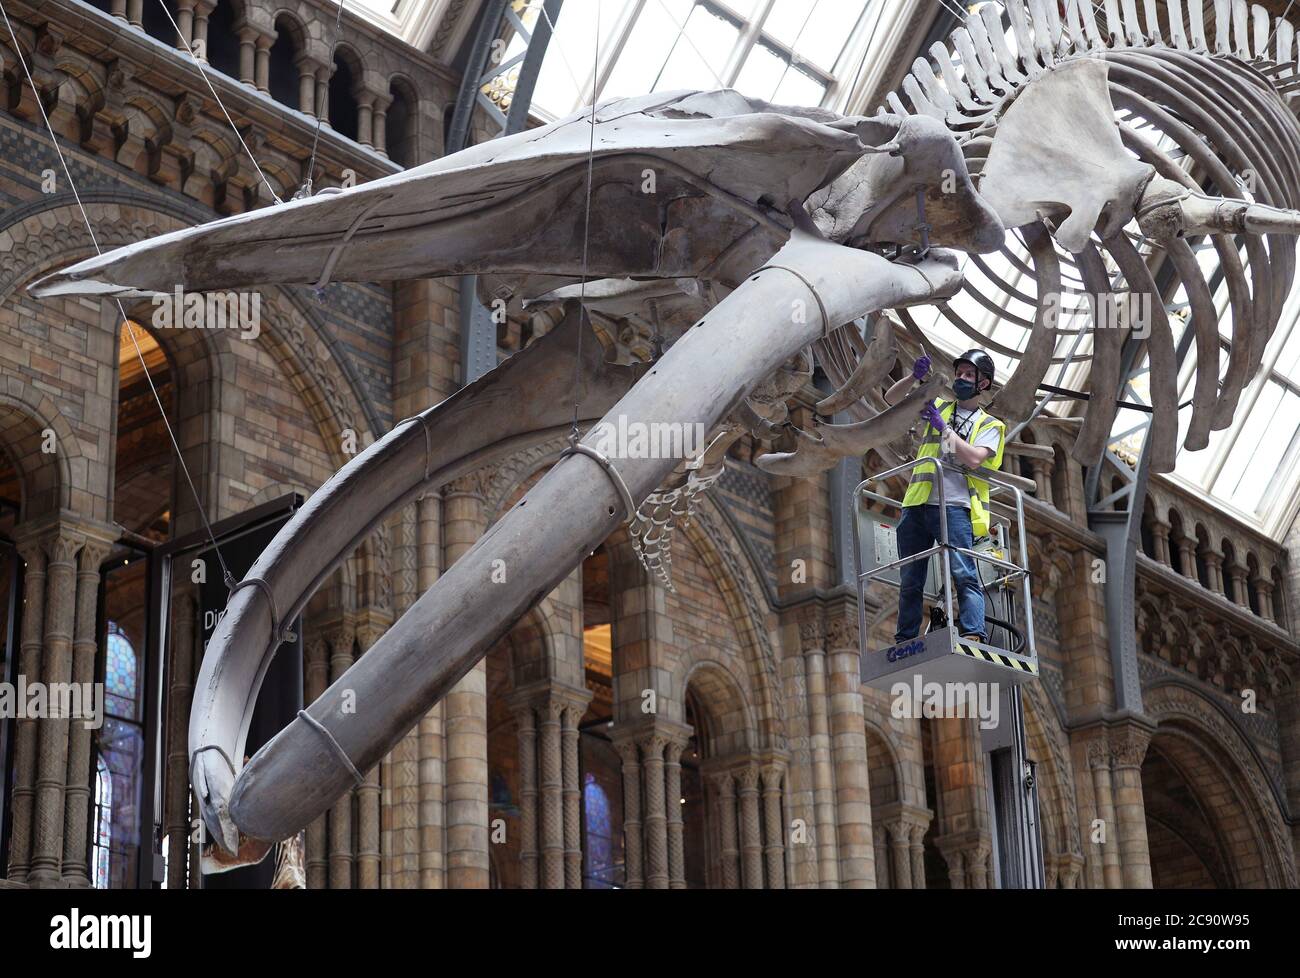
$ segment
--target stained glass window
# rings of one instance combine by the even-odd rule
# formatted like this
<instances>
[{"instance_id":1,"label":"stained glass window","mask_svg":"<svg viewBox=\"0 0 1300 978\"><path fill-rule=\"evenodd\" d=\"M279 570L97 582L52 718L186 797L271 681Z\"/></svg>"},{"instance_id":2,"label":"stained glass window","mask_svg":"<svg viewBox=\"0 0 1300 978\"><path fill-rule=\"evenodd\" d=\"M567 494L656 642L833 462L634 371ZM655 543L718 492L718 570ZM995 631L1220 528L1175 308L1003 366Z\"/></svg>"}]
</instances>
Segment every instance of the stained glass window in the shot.
<instances>
[{"instance_id":1,"label":"stained glass window","mask_svg":"<svg viewBox=\"0 0 1300 978\"><path fill-rule=\"evenodd\" d=\"M611 866L613 854L612 836L608 797L592 773L588 772L585 776L584 791L584 802L587 830L587 853L593 876L600 878L603 870Z\"/></svg>"},{"instance_id":2,"label":"stained glass window","mask_svg":"<svg viewBox=\"0 0 1300 978\"><path fill-rule=\"evenodd\" d=\"M108 846L108 886L114 888L134 886L134 858L138 843L139 774L143 755L143 738L138 727L110 717L105 719L98 735L101 762L105 765L109 786L107 815L104 821L109 833Z\"/></svg>"},{"instance_id":3,"label":"stained glass window","mask_svg":"<svg viewBox=\"0 0 1300 978\"><path fill-rule=\"evenodd\" d=\"M94 790L94 829L92 853L93 887L98 888L107 888L109 884L110 862L112 797L112 782L110 772L102 754L97 754Z\"/></svg>"},{"instance_id":4,"label":"stained glass window","mask_svg":"<svg viewBox=\"0 0 1300 978\"><path fill-rule=\"evenodd\" d=\"M111 715L131 720L138 720L138 659L133 645L115 623L110 622L108 626L106 663L105 670L105 689L107 712Z\"/></svg>"},{"instance_id":5,"label":"stained glass window","mask_svg":"<svg viewBox=\"0 0 1300 978\"><path fill-rule=\"evenodd\" d=\"M623 887L625 879L623 844L622 782L621 762L615 750L607 740L589 731L583 731L580 742L583 793L584 887L607 889Z\"/></svg>"}]
</instances>

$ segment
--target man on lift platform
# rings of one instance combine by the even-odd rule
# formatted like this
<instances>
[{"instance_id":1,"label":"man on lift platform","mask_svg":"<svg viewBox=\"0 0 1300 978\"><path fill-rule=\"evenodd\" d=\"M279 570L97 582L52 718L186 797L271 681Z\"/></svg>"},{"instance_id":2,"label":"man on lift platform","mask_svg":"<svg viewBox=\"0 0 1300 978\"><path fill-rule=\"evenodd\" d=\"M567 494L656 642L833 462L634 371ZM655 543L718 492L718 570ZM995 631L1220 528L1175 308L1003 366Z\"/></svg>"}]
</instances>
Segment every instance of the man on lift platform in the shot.
<instances>
[{"instance_id":1,"label":"man on lift platform","mask_svg":"<svg viewBox=\"0 0 1300 978\"><path fill-rule=\"evenodd\" d=\"M953 361L957 401L934 400L920 414L926 422L917 458L938 457L971 470L1001 468L1005 438L1005 424L979 407L980 395L989 389L994 379L994 362L984 350L971 349ZM897 529L898 556L907 558L932 546L941 535L935 463L915 466L903 502L904 512ZM949 545L971 549L975 539L989 534L989 483L975 475L943 469ZM951 552L951 565L959 606L959 633L964 640L986 641L985 599L975 560L966 554ZM901 567L899 607L895 644L919 636L924 586L929 562L918 560ZM897 403L929 372L931 359L923 354L915 363L912 374L895 383L884 395L887 404Z\"/></svg>"}]
</instances>

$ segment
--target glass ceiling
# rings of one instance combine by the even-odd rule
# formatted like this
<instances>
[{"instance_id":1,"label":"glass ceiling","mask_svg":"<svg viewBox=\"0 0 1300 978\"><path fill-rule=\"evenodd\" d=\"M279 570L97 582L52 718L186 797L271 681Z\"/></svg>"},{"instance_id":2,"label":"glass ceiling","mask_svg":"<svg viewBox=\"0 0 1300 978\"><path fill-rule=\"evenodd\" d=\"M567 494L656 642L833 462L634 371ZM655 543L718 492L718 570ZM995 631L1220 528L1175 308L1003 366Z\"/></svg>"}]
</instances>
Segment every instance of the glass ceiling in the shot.
<instances>
[{"instance_id":1,"label":"glass ceiling","mask_svg":"<svg viewBox=\"0 0 1300 978\"><path fill-rule=\"evenodd\" d=\"M564 117L592 101L662 91L732 87L747 95L778 103L832 107L850 91L887 0L565 0L533 94L532 111L544 120ZM522 52L524 42L516 37L506 57Z\"/></svg>"},{"instance_id":2,"label":"glass ceiling","mask_svg":"<svg viewBox=\"0 0 1300 978\"><path fill-rule=\"evenodd\" d=\"M889 30L878 30L897 0L566 0L534 92L532 111L546 121L563 117L594 100L675 89L733 87L747 95L779 103L817 105L843 112L865 65L869 73ZM1225 510L1277 538L1284 534L1300 510L1300 290L1295 288L1265 355L1261 372L1244 391L1232 427L1211 434L1208 448L1193 453L1180 446L1190 418L1190 407L1180 410L1179 448L1174 481L1219 503ZM1028 258L1023 242L1009 238L1011 258L995 255L964 259L965 273L974 290L996 299L991 310L967 290L952 301L950 309L992 342L1020 352L1030 336L1027 328L1003 317L1034 321L1034 306L994 285L990 272L1030 299L1036 294L1032 275L1015 267ZM431 15L443 0L346 0L349 9L418 45L418 33L432 31ZM1063 359L1074 350L1075 362L1050 368L1046 382L1086 392L1091 344L1086 314L1064 318L1062 328L1076 332L1058 337L1056 355ZM1219 308L1220 379L1227 367L1233 320L1215 250L1204 244L1198 254ZM912 310L915 320L940 346L955 353L977 343L930 306ZM1135 461L1142 445L1141 412L1121 408L1117 415L1112 446L1120 456ZM1175 346L1188 326L1187 298L1181 287L1168 303ZM1195 350L1188 352L1179 376L1179 403L1189 400L1195 381ZM1150 402L1145 361L1123 399ZM541 13L541 0L516 0L516 12L530 25ZM1138 118L1125 121L1167 148L1171 142ZM1007 378L1016 361L991 349L1001 381ZM1082 289L1068 256L1063 254L1066 285ZM1145 256L1152 252L1133 224L1128 232ZM520 54L524 41L516 36L504 57ZM1050 410L1064 410L1069 401L1055 401ZM974 11L984 4L960 4ZM936 2L936 17L947 8Z\"/></svg>"}]
</instances>

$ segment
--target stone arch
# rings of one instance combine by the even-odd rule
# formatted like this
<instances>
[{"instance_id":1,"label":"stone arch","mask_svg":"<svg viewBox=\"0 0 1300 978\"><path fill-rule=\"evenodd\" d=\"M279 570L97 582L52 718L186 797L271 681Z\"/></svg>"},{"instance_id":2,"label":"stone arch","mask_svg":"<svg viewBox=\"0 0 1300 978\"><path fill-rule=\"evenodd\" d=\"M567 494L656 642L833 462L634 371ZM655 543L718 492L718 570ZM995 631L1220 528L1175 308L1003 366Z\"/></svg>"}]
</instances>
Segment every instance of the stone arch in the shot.
<instances>
[{"instance_id":1,"label":"stone arch","mask_svg":"<svg viewBox=\"0 0 1300 978\"><path fill-rule=\"evenodd\" d=\"M1159 722L1143 763L1144 797L1148 794L1146 782L1150 770L1163 763L1180 775L1204 813L1213 839L1184 839L1190 844L1216 842L1220 852L1224 885L1258 887L1296 887L1297 879L1292 840L1283 818L1283 803L1264 773L1264 766L1251 744L1217 706L1187 686L1170 682L1158 684L1144 691L1144 709ZM1153 800L1147 803L1148 817L1159 819L1159 803L1152 791ZM1159 876L1153 855L1153 872ZM1207 866L1211 878L1215 867Z\"/></svg>"},{"instance_id":2,"label":"stone arch","mask_svg":"<svg viewBox=\"0 0 1300 978\"><path fill-rule=\"evenodd\" d=\"M159 329L152 325L153 304L147 299L121 303L128 318L149 333L161 347L171 366L175 379L176 402L169 420L203 508L211 507L218 498L220 442L213 434L219 422L219 414L234 367L228 347L211 329ZM178 484L173 493L176 510L175 533L183 533L198 527L197 505L187 485ZM185 479L178 466L176 474L178 480ZM175 453L168 444L166 450L169 456Z\"/></svg>"},{"instance_id":3,"label":"stone arch","mask_svg":"<svg viewBox=\"0 0 1300 978\"><path fill-rule=\"evenodd\" d=\"M209 14L207 37L207 60L211 67L238 81L240 74L240 47L236 29L246 16L246 5L243 0L217 0Z\"/></svg>"},{"instance_id":4,"label":"stone arch","mask_svg":"<svg viewBox=\"0 0 1300 978\"><path fill-rule=\"evenodd\" d=\"M704 715L696 715L696 736L703 754L711 758L724 757L754 748L757 734L744 693L745 685L723 662L705 657L708 651L696 649L682 658L675 675L674 687L680 689L683 703L691 690Z\"/></svg>"},{"instance_id":5,"label":"stone arch","mask_svg":"<svg viewBox=\"0 0 1300 978\"><path fill-rule=\"evenodd\" d=\"M305 29L296 14L289 9L281 8L273 12L271 16L275 37L268 55L268 85L271 98L294 109L301 109L300 98L300 83L296 62L306 52L307 40Z\"/></svg>"},{"instance_id":6,"label":"stone arch","mask_svg":"<svg viewBox=\"0 0 1300 978\"><path fill-rule=\"evenodd\" d=\"M72 460L82 457L81 447L69 424L48 396L32 388L19 378L10 376L6 390L0 390L0 447L17 472L21 491L19 521L27 522L62 509L71 509L74 485ZM41 451L47 430L54 433L55 452L51 454Z\"/></svg>"},{"instance_id":7,"label":"stone arch","mask_svg":"<svg viewBox=\"0 0 1300 978\"><path fill-rule=\"evenodd\" d=\"M780 683L776 661L777 655L766 619L767 606L758 571L737 535L738 531L722 513L721 507L707 495L697 499L696 513L681 531L709 570L722 595L743 650L753 692L757 726L763 746L785 750L786 742L784 719L780 711Z\"/></svg>"},{"instance_id":8,"label":"stone arch","mask_svg":"<svg viewBox=\"0 0 1300 978\"><path fill-rule=\"evenodd\" d=\"M95 253L95 248L73 194L68 190L9 212L7 222L0 226L0 249L8 258L0 275L0 303L6 302L17 287ZM102 249L124 245L186 227L188 223L174 215L134 200L121 201L110 194L84 194L82 198L94 230L94 237Z\"/></svg>"},{"instance_id":9,"label":"stone arch","mask_svg":"<svg viewBox=\"0 0 1300 978\"><path fill-rule=\"evenodd\" d=\"M690 543L710 574L725 603L743 651L754 701L758 738L755 745L785 749L784 723L779 711L779 685L774 644L765 618L767 606L759 575L733 527L708 495L697 500L697 512L677 536ZM567 435L559 435L516 453L495 467L485 495L486 525L491 526L544 471L557 462L567 443Z\"/></svg>"},{"instance_id":10,"label":"stone arch","mask_svg":"<svg viewBox=\"0 0 1300 978\"><path fill-rule=\"evenodd\" d=\"M423 109L417 87L404 75L399 73L392 76L389 85L389 93L392 99L387 111L385 144L388 157L403 167L409 168L423 162L420 157L424 122L427 114Z\"/></svg>"},{"instance_id":11,"label":"stone arch","mask_svg":"<svg viewBox=\"0 0 1300 978\"><path fill-rule=\"evenodd\" d=\"M364 71L364 62L357 49L346 41L335 45L328 84L328 111L327 118L332 128L341 135L354 141L359 141L360 128L358 94L363 83Z\"/></svg>"},{"instance_id":12,"label":"stone arch","mask_svg":"<svg viewBox=\"0 0 1300 978\"><path fill-rule=\"evenodd\" d=\"M1022 686L1028 756L1036 762L1040 817L1040 827L1045 867L1055 861L1059 867L1067 857L1077 857L1078 863L1082 864L1082 845L1077 822L1077 805L1069 747L1055 711L1040 683L1028 683ZM1062 885L1075 881L1061 880Z\"/></svg>"},{"instance_id":13,"label":"stone arch","mask_svg":"<svg viewBox=\"0 0 1300 978\"><path fill-rule=\"evenodd\" d=\"M1185 523L1179 511L1172 507L1168 510L1167 521L1170 526L1170 549L1171 563L1174 569L1184 576L1189 577L1193 576L1195 569L1185 566L1184 555L1184 548L1180 543L1189 537Z\"/></svg>"}]
</instances>

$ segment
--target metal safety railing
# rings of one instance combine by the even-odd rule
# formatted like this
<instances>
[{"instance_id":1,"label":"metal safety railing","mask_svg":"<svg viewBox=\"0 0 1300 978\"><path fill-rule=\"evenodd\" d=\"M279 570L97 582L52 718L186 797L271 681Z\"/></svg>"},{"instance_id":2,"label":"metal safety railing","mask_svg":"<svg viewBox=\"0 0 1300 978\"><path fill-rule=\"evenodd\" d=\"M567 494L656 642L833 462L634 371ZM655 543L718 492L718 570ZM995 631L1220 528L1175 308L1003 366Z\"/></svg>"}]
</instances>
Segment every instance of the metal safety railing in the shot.
<instances>
[{"instance_id":1,"label":"metal safety railing","mask_svg":"<svg viewBox=\"0 0 1300 978\"><path fill-rule=\"evenodd\" d=\"M867 585L885 573L940 553L942 593L946 618L949 623L954 621L951 555L954 551L1001 570L1003 575L988 583L989 587L1008 586L1019 579L1024 610L1025 632L1024 654L1036 657L1022 489L996 471L983 469L976 471L946 461L941 457L928 456L912 460L866 478L855 489L852 495L853 519L853 540L861 651L866 654L867 631L865 598ZM937 484L940 532L935 544L916 553L880 564L864 571L860 523L861 501L867 499L903 511L902 501L872 490L869 486L914 469L921 464L934 464L933 484ZM973 475L990 484L990 520L1002 524L1014 522L1019 560L1018 564L986 551L952 545L949 541L946 488L942 473L944 469L966 476ZM1014 520L993 511L995 496L1011 493L1010 505L999 498L998 503L1014 513Z\"/></svg>"}]
</instances>

